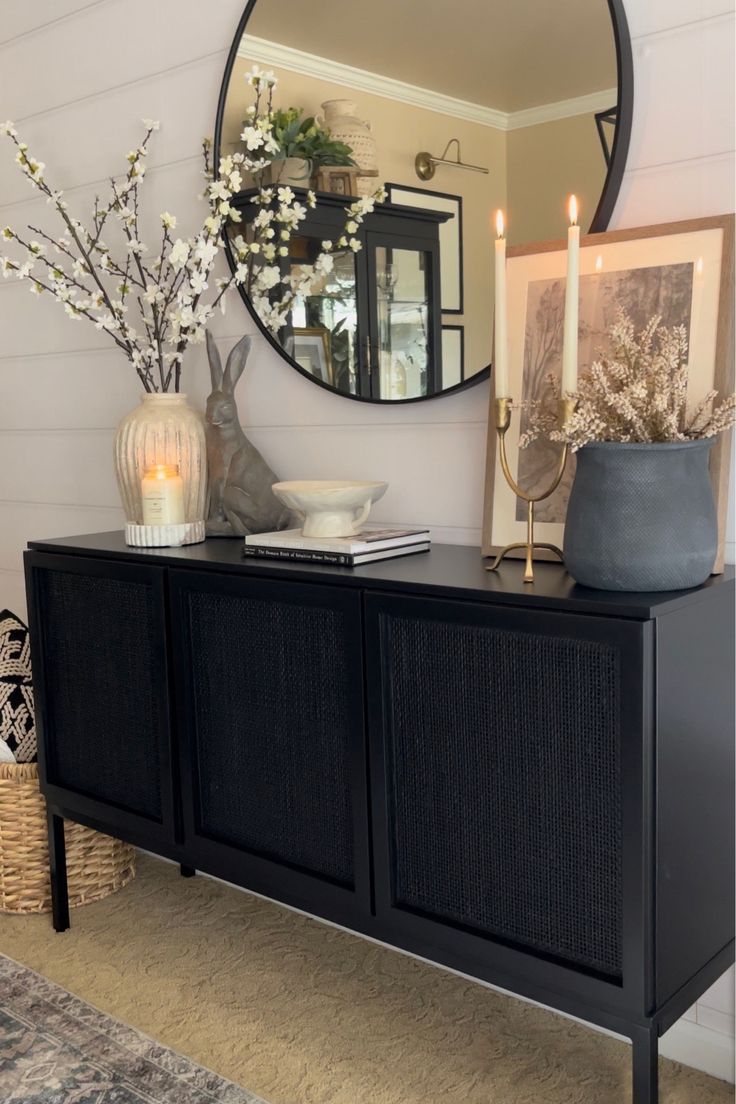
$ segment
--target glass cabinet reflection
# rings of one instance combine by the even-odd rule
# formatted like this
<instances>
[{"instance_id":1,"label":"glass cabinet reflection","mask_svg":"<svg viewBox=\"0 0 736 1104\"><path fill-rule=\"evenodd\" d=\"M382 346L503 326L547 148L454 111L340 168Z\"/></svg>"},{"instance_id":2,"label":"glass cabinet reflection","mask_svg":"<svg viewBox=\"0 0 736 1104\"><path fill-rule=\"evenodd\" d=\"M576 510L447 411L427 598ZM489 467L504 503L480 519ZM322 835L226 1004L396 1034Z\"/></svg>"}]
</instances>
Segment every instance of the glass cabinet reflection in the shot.
<instances>
[{"instance_id":1,"label":"glass cabinet reflection","mask_svg":"<svg viewBox=\"0 0 736 1104\"><path fill-rule=\"evenodd\" d=\"M433 386L438 353L432 333L433 312L432 255L423 250L374 244L374 248L377 347L380 397L393 399L414 398L426 395Z\"/></svg>"},{"instance_id":2,"label":"glass cabinet reflection","mask_svg":"<svg viewBox=\"0 0 736 1104\"><path fill-rule=\"evenodd\" d=\"M319 382L358 398L412 400L433 393L442 387L442 362L439 245L439 226L448 216L441 212L383 204L367 217L356 236L362 248L331 248L332 268L312 281L307 293L297 295L278 331L278 341L297 367ZM345 197L319 194L316 205L288 242L288 256L280 260L282 279L298 278L316 262L327 241L336 243L345 231ZM256 213L249 208L248 193L242 193L238 203L246 222ZM285 289L281 285L273 291L272 302L276 302Z\"/></svg>"}]
</instances>

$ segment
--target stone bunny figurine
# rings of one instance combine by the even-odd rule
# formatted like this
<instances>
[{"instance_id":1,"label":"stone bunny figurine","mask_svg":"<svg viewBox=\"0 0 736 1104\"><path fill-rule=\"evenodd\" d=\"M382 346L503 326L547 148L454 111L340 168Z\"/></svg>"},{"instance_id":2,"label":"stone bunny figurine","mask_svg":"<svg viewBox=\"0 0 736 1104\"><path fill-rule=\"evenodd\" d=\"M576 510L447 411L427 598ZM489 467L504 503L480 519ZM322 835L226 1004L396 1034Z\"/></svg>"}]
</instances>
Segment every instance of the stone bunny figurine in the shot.
<instances>
[{"instance_id":1,"label":"stone bunny figurine","mask_svg":"<svg viewBox=\"0 0 736 1104\"><path fill-rule=\"evenodd\" d=\"M209 484L208 489L209 502L206 530L209 537L230 537L300 526L300 520L277 499L270 488L278 479L258 450L246 437L240 425L234 394L235 387L244 370L251 347L251 337L245 336L232 348L223 373L220 356L212 335L207 331L206 340L213 389L206 403L206 436Z\"/></svg>"}]
</instances>

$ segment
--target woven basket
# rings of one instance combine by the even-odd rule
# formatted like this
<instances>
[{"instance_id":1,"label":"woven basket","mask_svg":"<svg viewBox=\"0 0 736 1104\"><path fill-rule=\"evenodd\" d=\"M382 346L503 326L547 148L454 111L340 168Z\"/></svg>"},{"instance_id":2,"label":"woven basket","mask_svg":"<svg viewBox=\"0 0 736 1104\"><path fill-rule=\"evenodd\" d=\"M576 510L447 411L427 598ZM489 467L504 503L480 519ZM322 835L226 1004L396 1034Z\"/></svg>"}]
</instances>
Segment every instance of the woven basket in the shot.
<instances>
[{"instance_id":1,"label":"woven basket","mask_svg":"<svg viewBox=\"0 0 736 1104\"><path fill-rule=\"evenodd\" d=\"M45 800L39 790L37 764L0 763L0 911L16 913L43 913L51 910L46 811ZM123 887L133 878L135 871L135 854L132 846L67 820L65 824L66 857L68 876L69 903L73 907L101 899Z\"/></svg>"}]
</instances>

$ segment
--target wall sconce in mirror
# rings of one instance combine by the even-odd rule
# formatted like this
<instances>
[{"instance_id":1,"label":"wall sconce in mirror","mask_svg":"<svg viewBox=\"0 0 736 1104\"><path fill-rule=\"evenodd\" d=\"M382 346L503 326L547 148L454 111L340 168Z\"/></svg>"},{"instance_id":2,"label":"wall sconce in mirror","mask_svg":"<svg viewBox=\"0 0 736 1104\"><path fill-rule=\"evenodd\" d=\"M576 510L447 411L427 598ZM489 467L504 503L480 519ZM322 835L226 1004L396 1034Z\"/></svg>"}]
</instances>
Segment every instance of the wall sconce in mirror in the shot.
<instances>
[{"instance_id":1,"label":"wall sconce in mirror","mask_svg":"<svg viewBox=\"0 0 736 1104\"><path fill-rule=\"evenodd\" d=\"M460 144L458 138L451 138L440 156L435 156L426 151L419 152L415 159L415 169L419 179L426 181L434 177L437 165L441 164L481 173L488 174L488 168L463 162L461 155ZM457 147L457 159L447 158L448 151L453 144Z\"/></svg>"},{"instance_id":2,"label":"wall sconce in mirror","mask_svg":"<svg viewBox=\"0 0 736 1104\"><path fill-rule=\"evenodd\" d=\"M611 146L609 143L609 137L613 139L618 121L618 104L612 108L599 112L595 113L595 121L604 155L606 166L610 168L611 160ZM612 127L611 131L607 132L605 128L607 126Z\"/></svg>"}]
</instances>

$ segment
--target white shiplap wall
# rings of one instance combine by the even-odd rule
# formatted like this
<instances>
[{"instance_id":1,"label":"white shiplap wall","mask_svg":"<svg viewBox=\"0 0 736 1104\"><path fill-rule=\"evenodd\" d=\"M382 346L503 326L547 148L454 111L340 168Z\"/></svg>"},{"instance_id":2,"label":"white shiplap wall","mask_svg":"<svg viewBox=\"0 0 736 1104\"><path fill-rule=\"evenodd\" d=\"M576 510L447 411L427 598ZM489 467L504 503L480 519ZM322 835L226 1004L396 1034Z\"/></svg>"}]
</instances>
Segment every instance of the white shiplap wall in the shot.
<instances>
[{"instance_id":1,"label":"white shiplap wall","mask_svg":"<svg viewBox=\"0 0 736 1104\"><path fill-rule=\"evenodd\" d=\"M200 187L199 140L212 131L216 98L228 48L242 8L242 0L154 0L3 0L0 24L0 117L13 119L80 215L137 137L142 116L163 121L149 162L148 199L151 220L166 208L194 226ZM136 402L138 389L130 367L85 323L71 324L54 304L30 297L27 287L0 281L0 605L24 611L20 552L29 539L119 527L122 519L110 464L114 424ZM436 539L460 543L479 543L487 384L457 396L395 410L357 404L323 392L286 367L258 335L238 399L251 436L282 477L364 477L389 479L392 490L376 511L378 521L431 524ZM629 164L613 225L630 226L734 210L734 11L730 0L627 0L636 69L635 123ZM663 1041L663 1052L724 1077L733 1076L733 975L726 975ZM47 220L49 211L15 170L9 145L0 144L0 224ZM223 346L254 327L242 304L234 299L227 317L216 324ZM208 391L205 359L200 349L187 365L186 389L200 403ZM735 558L731 522L729 559Z\"/></svg>"}]
</instances>

